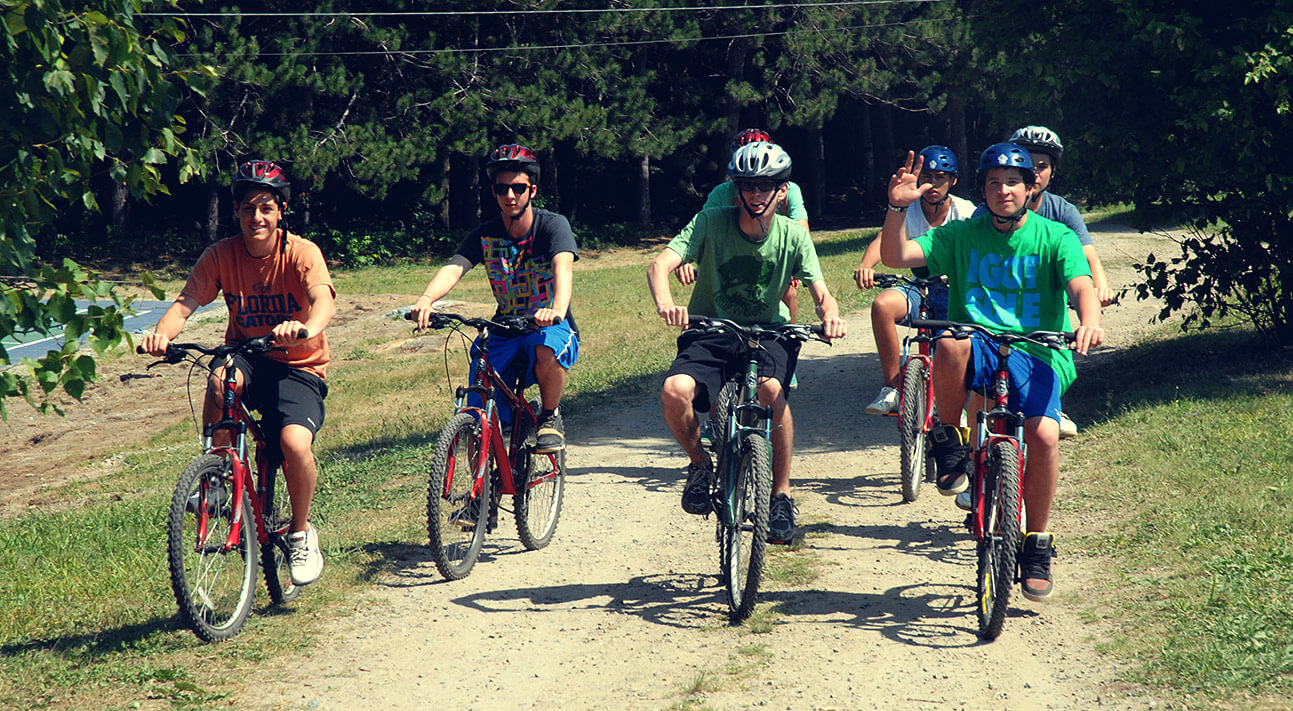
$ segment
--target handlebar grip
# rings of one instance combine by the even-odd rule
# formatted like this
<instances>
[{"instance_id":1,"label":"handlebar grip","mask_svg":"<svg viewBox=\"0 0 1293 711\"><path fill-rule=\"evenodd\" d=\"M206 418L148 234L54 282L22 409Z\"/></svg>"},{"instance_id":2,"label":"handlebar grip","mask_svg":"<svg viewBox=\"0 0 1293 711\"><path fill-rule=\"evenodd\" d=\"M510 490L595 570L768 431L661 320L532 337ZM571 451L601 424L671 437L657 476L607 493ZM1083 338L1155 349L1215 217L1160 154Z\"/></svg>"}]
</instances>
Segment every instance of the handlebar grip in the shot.
<instances>
[{"instance_id":1,"label":"handlebar grip","mask_svg":"<svg viewBox=\"0 0 1293 711\"><path fill-rule=\"evenodd\" d=\"M308 339L309 335L308 329L304 328L300 328L297 334L297 339Z\"/></svg>"},{"instance_id":2,"label":"handlebar grip","mask_svg":"<svg viewBox=\"0 0 1293 711\"><path fill-rule=\"evenodd\" d=\"M145 352L142 348L142 346L136 345L135 350L136 354L145 354Z\"/></svg>"}]
</instances>

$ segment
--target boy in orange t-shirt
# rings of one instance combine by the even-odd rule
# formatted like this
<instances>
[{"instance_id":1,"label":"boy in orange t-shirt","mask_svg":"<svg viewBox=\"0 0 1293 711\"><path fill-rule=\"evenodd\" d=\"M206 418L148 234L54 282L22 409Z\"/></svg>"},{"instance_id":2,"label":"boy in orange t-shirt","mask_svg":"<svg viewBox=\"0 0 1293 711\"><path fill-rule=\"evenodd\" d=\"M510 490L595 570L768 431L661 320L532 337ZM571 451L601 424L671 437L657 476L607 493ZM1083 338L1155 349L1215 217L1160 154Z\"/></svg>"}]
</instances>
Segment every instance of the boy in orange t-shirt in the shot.
<instances>
[{"instance_id":1,"label":"boy in orange t-shirt","mask_svg":"<svg viewBox=\"0 0 1293 711\"><path fill-rule=\"evenodd\" d=\"M259 356L238 357L239 382L245 403L262 413L267 432L277 429L294 523L288 538L292 582L301 586L315 581L324 567L317 532L308 519L318 473L312 451L313 439L324 420L325 376L330 353L324 331L335 313L335 291L320 250L311 242L289 232L280 225L291 187L283 170L273 162L254 160L242 164L234 175L232 189L241 234L213 244L203 253L181 293L160 320L154 332L141 341L143 351L161 357L194 311L223 293L229 314L226 343L273 333L276 349ZM203 413L205 424L220 420L224 370L219 367L208 383ZM217 431L212 439L229 438L228 431ZM301 329L308 335L298 339Z\"/></svg>"}]
</instances>

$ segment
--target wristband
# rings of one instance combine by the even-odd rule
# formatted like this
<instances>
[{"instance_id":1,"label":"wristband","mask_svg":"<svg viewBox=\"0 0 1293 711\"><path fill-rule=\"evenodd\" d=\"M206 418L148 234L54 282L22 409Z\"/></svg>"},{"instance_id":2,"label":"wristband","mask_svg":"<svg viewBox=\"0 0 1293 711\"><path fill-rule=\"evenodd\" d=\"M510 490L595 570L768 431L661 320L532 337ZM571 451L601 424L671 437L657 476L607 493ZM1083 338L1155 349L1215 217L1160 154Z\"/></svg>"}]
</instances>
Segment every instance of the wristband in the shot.
<instances>
[{"instance_id":1,"label":"wristband","mask_svg":"<svg viewBox=\"0 0 1293 711\"><path fill-rule=\"evenodd\" d=\"M897 206L891 203L888 206L888 210L894 212L902 213L907 211L908 206Z\"/></svg>"}]
</instances>

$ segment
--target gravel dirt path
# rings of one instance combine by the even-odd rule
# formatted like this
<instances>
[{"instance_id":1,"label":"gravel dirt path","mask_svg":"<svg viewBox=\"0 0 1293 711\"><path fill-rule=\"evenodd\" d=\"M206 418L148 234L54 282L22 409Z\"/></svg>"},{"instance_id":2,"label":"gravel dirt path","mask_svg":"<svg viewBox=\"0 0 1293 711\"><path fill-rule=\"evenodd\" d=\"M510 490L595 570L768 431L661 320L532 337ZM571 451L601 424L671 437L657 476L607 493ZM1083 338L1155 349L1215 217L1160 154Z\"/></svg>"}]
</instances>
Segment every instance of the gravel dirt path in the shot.
<instances>
[{"instance_id":1,"label":"gravel dirt path","mask_svg":"<svg viewBox=\"0 0 1293 711\"><path fill-rule=\"evenodd\" d=\"M685 461L668 435L653 397L569 415L568 487L558 532L548 549L526 553L505 515L468 579L446 583L421 549L411 549L396 571L350 602L337 618L319 622L317 645L290 659L257 667L258 680L236 705L252 709L610 709L1140 709L1172 706L1119 681L1119 667L1094 647L1117 632L1086 621L1083 597L1101 571L1076 555L1055 560L1056 598L1046 606L1028 602L1015 592L1004 632L996 642L982 643L975 634L973 545L952 502L927 485L916 503L901 503L895 420L861 414L878 384L878 365L866 312L850 315L850 335L833 346L806 344L792 401L797 437L792 479L805 538L797 550L777 549L773 565L808 562L818 577L764 586L760 608L769 608L767 631L727 626L712 520L686 515L678 508ZM1131 283L1130 261L1142 257L1154 236L1108 232L1095 235L1114 285ZM1112 345L1131 343L1145 330L1156 306L1128 299L1105 312ZM1053 525L1062 557L1065 533L1084 524L1074 515ZM1081 446L1081 435L1062 447Z\"/></svg>"}]
</instances>

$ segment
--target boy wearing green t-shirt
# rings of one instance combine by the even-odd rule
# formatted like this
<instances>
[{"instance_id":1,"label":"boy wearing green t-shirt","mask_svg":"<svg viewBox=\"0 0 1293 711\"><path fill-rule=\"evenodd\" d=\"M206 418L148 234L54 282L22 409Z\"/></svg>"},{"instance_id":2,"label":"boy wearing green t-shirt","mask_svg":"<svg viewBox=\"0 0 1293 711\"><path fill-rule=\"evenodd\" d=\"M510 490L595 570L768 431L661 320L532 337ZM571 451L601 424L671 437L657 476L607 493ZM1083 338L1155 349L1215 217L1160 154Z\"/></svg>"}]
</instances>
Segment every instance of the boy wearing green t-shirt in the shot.
<instances>
[{"instance_id":1,"label":"boy wearing green t-shirt","mask_svg":"<svg viewBox=\"0 0 1293 711\"><path fill-rule=\"evenodd\" d=\"M1068 331L1067 297L1076 305L1081 324L1076 331L1075 350L1082 354L1103 342L1100 304L1080 242L1071 229L1028 211L1027 204L1035 185L1035 172L1028 150L1009 142L992 145L981 156L975 180L989 213L935 228L916 239L908 240L903 212L930 187L918 184L918 172L912 171L913 153L889 181L889 210L881 235L881 255L886 266L907 268L926 265L950 278L949 320L979 324L997 330L1024 333L1034 330ZM1076 377L1071 352L1038 347L1011 353L1011 407L1024 413L1028 460L1022 489L1028 524L1019 558L1023 595L1034 601L1045 600L1054 591L1050 571L1053 537L1047 529L1059 471L1058 451L1060 396ZM964 340L943 339L934 357L934 389L942 427L931 432L939 492L951 496L967 490L970 465L968 439L956 425L971 389L979 391L991 380L996 361L994 351L980 338Z\"/></svg>"},{"instance_id":2,"label":"boy wearing green t-shirt","mask_svg":"<svg viewBox=\"0 0 1293 711\"><path fill-rule=\"evenodd\" d=\"M791 166L790 157L776 144L756 141L739 148L728 167L741 200L741 208L724 207L701 210L653 261L648 270L648 282L658 314L671 326L687 328L691 314L723 318L747 325L769 325L789 323L789 313L780 299L792 277L801 277L808 284L828 339L845 335L845 324L822 276L815 249L806 229L774 211L784 197ZM699 439L699 424L695 413L708 411L724 380L745 366L744 352L731 334L709 334L687 330L678 338L678 355L668 372L662 392L664 420L690 460L681 506L689 513L703 515L711 511L707 484L714 468ZM794 505L788 482L794 429L785 392L798 355L798 343L766 340L761 351L759 401L772 409L773 485L768 541L787 544L794 538ZM697 264L695 286L687 307L674 303L668 276L684 263Z\"/></svg>"}]
</instances>

